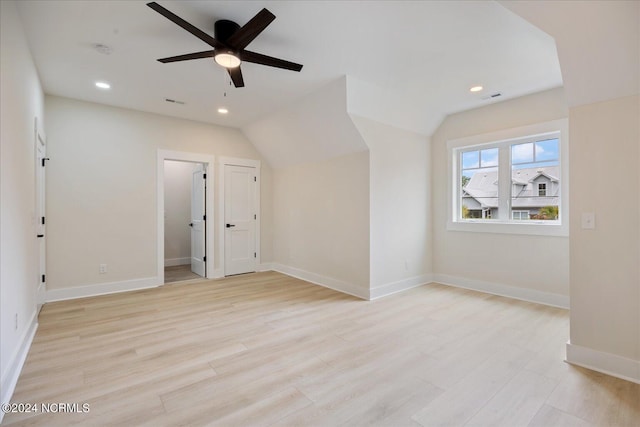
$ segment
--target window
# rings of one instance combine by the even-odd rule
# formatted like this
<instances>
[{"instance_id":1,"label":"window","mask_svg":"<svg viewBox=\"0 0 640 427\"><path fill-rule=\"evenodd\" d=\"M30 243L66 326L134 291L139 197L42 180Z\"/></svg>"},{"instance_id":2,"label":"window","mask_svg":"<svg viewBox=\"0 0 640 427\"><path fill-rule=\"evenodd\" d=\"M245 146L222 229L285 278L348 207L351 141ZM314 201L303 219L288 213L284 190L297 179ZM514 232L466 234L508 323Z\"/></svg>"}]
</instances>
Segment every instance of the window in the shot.
<instances>
[{"instance_id":1,"label":"window","mask_svg":"<svg viewBox=\"0 0 640 427\"><path fill-rule=\"evenodd\" d=\"M546 183L539 183L538 186L538 196L540 197L547 196L547 192Z\"/></svg>"},{"instance_id":2,"label":"window","mask_svg":"<svg viewBox=\"0 0 640 427\"><path fill-rule=\"evenodd\" d=\"M457 184L451 186L451 208L448 228L456 230L481 231L532 234L566 235L568 231L566 220L566 202L561 197L567 186L567 174L562 162L566 157L566 143L562 142L566 134L567 120L561 120L495 133L495 140L491 134L465 138L448 142L452 181Z\"/></svg>"},{"instance_id":3,"label":"window","mask_svg":"<svg viewBox=\"0 0 640 427\"><path fill-rule=\"evenodd\" d=\"M528 210L513 210L512 213L512 219L515 220L526 220L530 219Z\"/></svg>"}]
</instances>

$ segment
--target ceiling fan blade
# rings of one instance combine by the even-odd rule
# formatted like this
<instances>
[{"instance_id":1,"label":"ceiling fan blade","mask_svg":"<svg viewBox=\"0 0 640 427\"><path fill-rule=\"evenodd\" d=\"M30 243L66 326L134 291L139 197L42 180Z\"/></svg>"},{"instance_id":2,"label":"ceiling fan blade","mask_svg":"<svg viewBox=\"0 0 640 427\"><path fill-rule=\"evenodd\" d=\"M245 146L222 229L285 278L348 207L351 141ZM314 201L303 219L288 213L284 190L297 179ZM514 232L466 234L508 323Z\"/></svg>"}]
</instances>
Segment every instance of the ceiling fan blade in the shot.
<instances>
[{"instance_id":1,"label":"ceiling fan blade","mask_svg":"<svg viewBox=\"0 0 640 427\"><path fill-rule=\"evenodd\" d=\"M243 87L244 87L244 82L241 70L240 66L233 68L228 68L227 70L236 88Z\"/></svg>"},{"instance_id":2,"label":"ceiling fan blade","mask_svg":"<svg viewBox=\"0 0 640 427\"><path fill-rule=\"evenodd\" d=\"M225 42L235 49L240 50L244 49L252 41L277 17L265 8L264 8L243 26L239 29L230 37Z\"/></svg>"},{"instance_id":3,"label":"ceiling fan blade","mask_svg":"<svg viewBox=\"0 0 640 427\"><path fill-rule=\"evenodd\" d=\"M159 13L206 43L215 48L228 47L208 34L199 29L155 2L149 2L147 6Z\"/></svg>"},{"instance_id":4,"label":"ceiling fan blade","mask_svg":"<svg viewBox=\"0 0 640 427\"><path fill-rule=\"evenodd\" d=\"M298 72L302 69L303 65L280 59L257 53L249 51L244 50L240 52L240 57L242 61L244 61L268 66L275 67Z\"/></svg>"},{"instance_id":5,"label":"ceiling fan blade","mask_svg":"<svg viewBox=\"0 0 640 427\"><path fill-rule=\"evenodd\" d=\"M164 63L169 63L173 62L189 60L205 58L214 57L215 51L213 50L206 51L198 52L176 56L158 59L159 62Z\"/></svg>"}]
</instances>

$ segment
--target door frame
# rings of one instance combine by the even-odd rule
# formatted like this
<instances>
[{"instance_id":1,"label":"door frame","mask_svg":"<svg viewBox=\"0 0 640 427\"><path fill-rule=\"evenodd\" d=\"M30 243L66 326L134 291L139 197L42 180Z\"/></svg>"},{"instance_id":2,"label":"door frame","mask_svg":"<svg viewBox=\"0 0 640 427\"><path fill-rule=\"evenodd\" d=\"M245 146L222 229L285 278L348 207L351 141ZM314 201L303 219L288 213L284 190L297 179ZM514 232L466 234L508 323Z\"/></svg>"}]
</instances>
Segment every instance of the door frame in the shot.
<instances>
[{"instance_id":1,"label":"door frame","mask_svg":"<svg viewBox=\"0 0 640 427\"><path fill-rule=\"evenodd\" d=\"M46 280L41 279L46 276L46 241L47 237L46 224L46 168L45 166L47 145L44 131L41 127L37 116L34 119L34 139L35 175L35 211L37 224L36 240L37 264L36 292L37 312L39 313L46 299ZM43 157L39 157L39 145L41 144L44 150ZM37 235L42 233L44 237L38 238Z\"/></svg>"},{"instance_id":2,"label":"door frame","mask_svg":"<svg viewBox=\"0 0 640 427\"><path fill-rule=\"evenodd\" d=\"M214 277L214 264L215 256L214 247L215 227L214 204L215 174L216 170L215 165L215 156L207 154L157 149L157 156L156 180L157 192L157 205L156 209L157 213L157 285L164 285L164 230L165 226L164 219L164 160L171 160L205 164L207 176L205 209L207 217L206 223L211 225L206 226L205 236L206 240L205 251L206 249L206 278L210 279Z\"/></svg>"},{"instance_id":3,"label":"door frame","mask_svg":"<svg viewBox=\"0 0 640 427\"><path fill-rule=\"evenodd\" d=\"M259 160L229 157L218 157L218 175L219 189L218 208L219 216L216 222L218 232L221 237L218 241L218 253L220 257L220 267L215 277L225 277L225 240L224 236L225 222L224 214L225 210L225 165L251 167L255 168L257 178L255 196L254 202L257 214L255 236L256 264L256 271L260 271L261 259L260 234L261 226L261 210L260 206L261 192L261 161Z\"/></svg>"}]
</instances>

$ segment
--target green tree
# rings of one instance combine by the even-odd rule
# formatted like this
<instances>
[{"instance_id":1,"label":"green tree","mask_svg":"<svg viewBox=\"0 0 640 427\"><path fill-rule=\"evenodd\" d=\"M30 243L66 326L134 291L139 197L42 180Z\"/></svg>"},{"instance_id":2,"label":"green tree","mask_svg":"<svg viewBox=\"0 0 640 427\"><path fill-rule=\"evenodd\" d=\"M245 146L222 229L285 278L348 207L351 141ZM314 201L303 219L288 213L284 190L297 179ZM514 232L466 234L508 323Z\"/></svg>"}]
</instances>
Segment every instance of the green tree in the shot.
<instances>
[{"instance_id":1,"label":"green tree","mask_svg":"<svg viewBox=\"0 0 640 427\"><path fill-rule=\"evenodd\" d=\"M469 211L468 207L463 205L462 208L462 218L469 218Z\"/></svg>"},{"instance_id":2,"label":"green tree","mask_svg":"<svg viewBox=\"0 0 640 427\"><path fill-rule=\"evenodd\" d=\"M470 177L466 176L463 175L461 180L462 186L462 188L466 187L466 186L469 182L470 181Z\"/></svg>"},{"instance_id":3,"label":"green tree","mask_svg":"<svg viewBox=\"0 0 640 427\"><path fill-rule=\"evenodd\" d=\"M548 220L557 220L559 215L559 207L557 206L545 206L541 208L539 212L539 216L543 219Z\"/></svg>"}]
</instances>

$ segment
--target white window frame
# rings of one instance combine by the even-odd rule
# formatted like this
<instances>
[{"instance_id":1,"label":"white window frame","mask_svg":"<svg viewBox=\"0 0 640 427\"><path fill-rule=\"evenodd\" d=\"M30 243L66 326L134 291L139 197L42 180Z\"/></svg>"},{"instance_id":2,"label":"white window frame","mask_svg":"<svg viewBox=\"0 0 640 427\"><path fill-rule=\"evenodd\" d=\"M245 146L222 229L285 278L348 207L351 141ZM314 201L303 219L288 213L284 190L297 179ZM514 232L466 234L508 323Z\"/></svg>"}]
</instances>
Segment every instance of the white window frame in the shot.
<instances>
[{"instance_id":1,"label":"white window frame","mask_svg":"<svg viewBox=\"0 0 640 427\"><path fill-rule=\"evenodd\" d=\"M569 169L568 146L569 142L568 119L560 119L552 121L452 140L447 141L448 161L448 211L447 230L452 231L481 232L512 234L563 236L569 236ZM560 180L560 198L559 205L560 215L558 220L530 220L524 221L511 219L510 209L508 201L511 197L511 191L508 197L502 197L499 208L499 212L506 212L497 219L459 219L461 201L458 182L460 174L460 152L473 148L483 149L493 145L509 145L537 141L554 133L559 134L559 150ZM506 174L499 173L500 188L511 189L511 172L510 150L500 150L498 171L510 171Z\"/></svg>"},{"instance_id":2,"label":"white window frame","mask_svg":"<svg viewBox=\"0 0 640 427\"><path fill-rule=\"evenodd\" d=\"M522 221L523 219L521 218L522 214L526 214L527 216L528 217L530 216L530 211L528 210L512 210L511 213L512 219L518 221ZM516 220L514 217L517 212L519 214L520 218ZM527 217L527 222L529 219L529 217L528 219Z\"/></svg>"}]
</instances>

